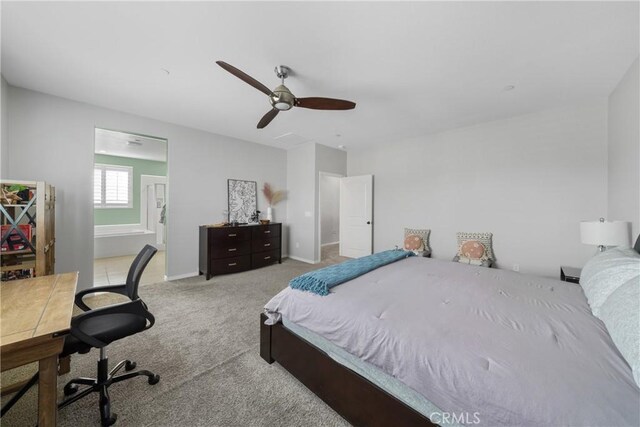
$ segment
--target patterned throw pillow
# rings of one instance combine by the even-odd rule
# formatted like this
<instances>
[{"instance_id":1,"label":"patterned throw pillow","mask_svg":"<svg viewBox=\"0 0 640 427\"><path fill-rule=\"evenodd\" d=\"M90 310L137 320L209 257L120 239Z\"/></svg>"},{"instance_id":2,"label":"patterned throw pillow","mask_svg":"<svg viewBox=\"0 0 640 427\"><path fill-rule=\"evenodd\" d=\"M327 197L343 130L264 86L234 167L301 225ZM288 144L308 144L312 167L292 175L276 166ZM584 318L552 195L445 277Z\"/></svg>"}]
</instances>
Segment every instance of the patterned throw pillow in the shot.
<instances>
[{"instance_id":1,"label":"patterned throw pillow","mask_svg":"<svg viewBox=\"0 0 640 427\"><path fill-rule=\"evenodd\" d=\"M490 267L495 260L492 248L492 233L471 233L457 232L458 254L454 257L453 261L468 264Z\"/></svg>"},{"instance_id":2,"label":"patterned throw pillow","mask_svg":"<svg viewBox=\"0 0 640 427\"><path fill-rule=\"evenodd\" d=\"M405 236L404 243L404 249L413 251L416 255L421 256L430 256L431 250L429 243L430 229L416 229L404 228L404 235Z\"/></svg>"},{"instance_id":3,"label":"patterned throw pillow","mask_svg":"<svg viewBox=\"0 0 640 427\"><path fill-rule=\"evenodd\" d=\"M467 240L460 248L460 255L465 257L471 259L481 260L486 259L486 250L483 244L476 240Z\"/></svg>"},{"instance_id":4,"label":"patterned throw pillow","mask_svg":"<svg viewBox=\"0 0 640 427\"><path fill-rule=\"evenodd\" d=\"M404 242L404 249L413 251L414 250L420 250L420 251L424 250L424 243L422 237L419 236L415 234L410 234L405 237Z\"/></svg>"}]
</instances>

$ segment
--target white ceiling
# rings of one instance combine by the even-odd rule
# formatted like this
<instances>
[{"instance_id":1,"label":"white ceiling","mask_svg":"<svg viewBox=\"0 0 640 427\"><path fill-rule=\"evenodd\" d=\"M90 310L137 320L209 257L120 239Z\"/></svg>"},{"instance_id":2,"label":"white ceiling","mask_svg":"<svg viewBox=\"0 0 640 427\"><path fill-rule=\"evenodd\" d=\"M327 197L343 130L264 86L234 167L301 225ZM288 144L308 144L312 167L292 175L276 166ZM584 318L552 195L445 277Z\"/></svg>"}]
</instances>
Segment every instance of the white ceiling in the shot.
<instances>
[{"instance_id":1,"label":"white ceiling","mask_svg":"<svg viewBox=\"0 0 640 427\"><path fill-rule=\"evenodd\" d=\"M260 143L286 147L292 144L273 139L287 133L330 146L358 147L441 131L466 125L606 97L639 53L638 2L454 2L404 3L208 2L42 2L2 2L2 73L10 84L119 110ZM257 121L271 108L265 95L216 66L215 60L225 60L272 88L279 84L272 68L280 63L292 67L293 75L285 82L297 97L324 96L354 100L358 106L352 111L316 111L298 108L280 114L265 130L256 129ZM516 85L514 90L504 91L506 85Z\"/></svg>"},{"instance_id":2,"label":"white ceiling","mask_svg":"<svg viewBox=\"0 0 640 427\"><path fill-rule=\"evenodd\" d=\"M95 133L95 138L94 153L122 157L150 160L162 162L167 162L167 149L166 140L150 136L133 134L110 130L96 128Z\"/></svg>"}]
</instances>

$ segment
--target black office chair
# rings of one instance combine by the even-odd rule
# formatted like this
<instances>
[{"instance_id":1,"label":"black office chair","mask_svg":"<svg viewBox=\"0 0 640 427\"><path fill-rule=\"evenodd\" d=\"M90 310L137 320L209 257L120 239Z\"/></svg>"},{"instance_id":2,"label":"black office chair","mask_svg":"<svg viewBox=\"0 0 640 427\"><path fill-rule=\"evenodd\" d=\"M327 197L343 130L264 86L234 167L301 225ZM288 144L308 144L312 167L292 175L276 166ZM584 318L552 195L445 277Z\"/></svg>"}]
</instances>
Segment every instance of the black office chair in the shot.
<instances>
[{"instance_id":1,"label":"black office chair","mask_svg":"<svg viewBox=\"0 0 640 427\"><path fill-rule=\"evenodd\" d=\"M136 363L129 360L122 361L109 371L106 346L112 342L138 333L153 326L155 318L148 310L146 305L138 296L138 285L144 269L158 250L147 244L136 257L129 270L125 285L96 287L79 292L76 296L75 304L86 312L73 318L71 324L71 333L65 339L63 351L60 358L76 353L87 353L93 348L100 348L100 357L97 363L97 378L74 378L64 386L64 396L72 396L58 405L61 409L94 392L99 393L99 406L102 426L108 426L116 423L117 415L111 413L108 387L113 384L139 376L147 376L149 385L159 383L160 377L147 370L129 372L136 368ZM97 292L117 293L127 296L131 301L93 309L87 306L83 300L84 296ZM78 392L78 385L88 385L86 389ZM123 367L127 373L116 375Z\"/></svg>"}]
</instances>

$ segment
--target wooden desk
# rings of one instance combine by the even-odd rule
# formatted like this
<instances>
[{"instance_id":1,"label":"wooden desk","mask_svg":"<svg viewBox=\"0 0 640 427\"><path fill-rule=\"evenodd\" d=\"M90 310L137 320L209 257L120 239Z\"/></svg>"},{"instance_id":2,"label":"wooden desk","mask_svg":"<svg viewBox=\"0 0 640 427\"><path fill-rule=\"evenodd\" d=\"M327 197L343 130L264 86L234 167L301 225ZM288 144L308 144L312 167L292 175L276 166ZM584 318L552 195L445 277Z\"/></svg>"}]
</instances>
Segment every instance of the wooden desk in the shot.
<instances>
[{"instance_id":1,"label":"wooden desk","mask_svg":"<svg viewBox=\"0 0 640 427\"><path fill-rule=\"evenodd\" d=\"M75 272L0 283L1 310L0 315L0 354L1 370L3 371L37 361L39 362L38 425L43 427L56 425L57 405L57 361L63 347L64 337L69 331L79 273Z\"/></svg>"}]
</instances>

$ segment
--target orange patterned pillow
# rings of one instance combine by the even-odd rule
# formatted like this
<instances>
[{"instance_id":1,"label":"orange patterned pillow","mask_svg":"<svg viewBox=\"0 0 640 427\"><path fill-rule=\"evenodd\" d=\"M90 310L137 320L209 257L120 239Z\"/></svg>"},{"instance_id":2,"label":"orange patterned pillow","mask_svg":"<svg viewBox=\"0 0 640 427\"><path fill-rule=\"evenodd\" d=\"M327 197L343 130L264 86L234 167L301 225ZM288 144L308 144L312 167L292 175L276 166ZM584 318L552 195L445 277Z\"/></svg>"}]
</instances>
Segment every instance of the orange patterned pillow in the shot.
<instances>
[{"instance_id":1,"label":"orange patterned pillow","mask_svg":"<svg viewBox=\"0 0 640 427\"><path fill-rule=\"evenodd\" d=\"M480 242L476 240L469 240L464 242L460 248L460 255L473 260L480 260L485 258L486 253L486 249L484 245Z\"/></svg>"},{"instance_id":2,"label":"orange patterned pillow","mask_svg":"<svg viewBox=\"0 0 640 427\"><path fill-rule=\"evenodd\" d=\"M414 234L410 234L405 237L404 242L404 249L414 251L412 250L417 250L421 251L424 250L424 244L423 239L419 236Z\"/></svg>"}]
</instances>

